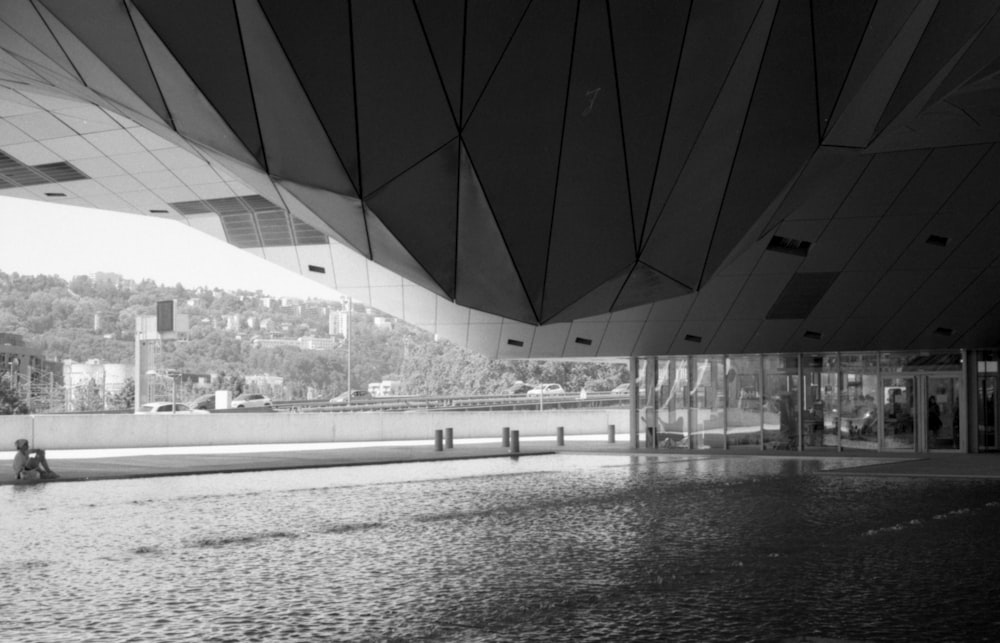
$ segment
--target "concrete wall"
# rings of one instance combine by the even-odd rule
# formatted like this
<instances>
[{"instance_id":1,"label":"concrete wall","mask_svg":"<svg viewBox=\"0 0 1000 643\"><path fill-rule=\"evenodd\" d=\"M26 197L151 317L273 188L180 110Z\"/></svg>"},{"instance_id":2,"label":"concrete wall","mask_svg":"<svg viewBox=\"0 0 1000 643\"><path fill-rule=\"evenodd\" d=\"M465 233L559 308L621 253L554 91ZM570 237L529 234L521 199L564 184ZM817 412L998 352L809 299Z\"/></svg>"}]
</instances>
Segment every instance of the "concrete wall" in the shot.
<instances>
[{"instance_id":1,"label":"concrete wall","mask_svg":"<svg viewBox=\"0 0 1000 643\"><path fill-rule=\"evenodd\" d=\"M455 438L500 437L504 425L520 432L520 436L555 436L556 426L563 426L567 436L586 434L606 434L608 425L615 424L617 434L628 434L628 409L599 409L540 411L484 411L450 412L443 411L327 413L225 413L202 415L145 414L0 416L0 451L13 450L13 441L24 436L35 446L50 449L82 449L332 442L433 439L435 430L451 427Z\"/></svg>"}]
</instances>

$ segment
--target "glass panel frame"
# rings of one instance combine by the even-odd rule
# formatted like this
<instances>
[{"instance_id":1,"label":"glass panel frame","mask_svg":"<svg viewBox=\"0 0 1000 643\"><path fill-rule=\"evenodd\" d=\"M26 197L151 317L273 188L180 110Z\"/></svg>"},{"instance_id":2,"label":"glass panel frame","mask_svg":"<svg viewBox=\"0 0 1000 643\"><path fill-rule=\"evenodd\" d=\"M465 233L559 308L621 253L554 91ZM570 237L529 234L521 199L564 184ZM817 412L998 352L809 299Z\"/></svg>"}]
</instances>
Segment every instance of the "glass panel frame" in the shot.
<instances>
[{"instance_id":1,"label":"glass panel frame","mask_svg":"<svg viewBox=\"0 0 1000 643\"><path fill-rule=\"evenodd\" d=\"M801 439L799 405L801 380L798 354L775 354L761 356L764 376L763 446L767 448L786 449L799 449Z\"/></svg>"},{"instance_id":2,"label":"glass panel frame","mask_svg":"<svg viewBox=\"0 0 1000 643\"><path fill-rule=\"evenodd\" d=\"M727 356L725 360L726 383L725 410L726 448L761 448L763 401L762 365L760 355L749 354L746 355Z\"/></svg>"}]
</instances>

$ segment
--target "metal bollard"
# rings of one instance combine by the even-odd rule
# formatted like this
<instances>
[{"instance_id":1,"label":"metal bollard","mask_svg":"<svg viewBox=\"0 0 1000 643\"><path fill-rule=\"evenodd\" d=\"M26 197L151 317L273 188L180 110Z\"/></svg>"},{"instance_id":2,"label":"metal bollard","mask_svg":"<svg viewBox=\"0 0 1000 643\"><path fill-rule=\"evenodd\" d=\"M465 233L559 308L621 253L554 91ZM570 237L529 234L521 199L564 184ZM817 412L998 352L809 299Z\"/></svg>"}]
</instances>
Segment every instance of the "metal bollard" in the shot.
<instances>
[{"instance_id":1,"label":"metal bollard","mask_svg":"<svg viewBox=\"0 0 1000 643\"><path fill-rule=\"evenodd\" d=\"M449 427L445 429L444 438L445 436L445 448L449 449L453 448L453 428Z\"/></svg>"},{"instance_id":2,"label":"metal bollard","mask_svg":"<svg viewBox=\"0 0 1000 643\"><path fill-rule=\"evenodd\" d=\"M515 454L519 453L519 431L515 430L510 433L510 445L509 450L511 454Z\"/></svg>"},{"instance_id":3,"label":"metal bollard","mask_svg":"<svg viewBox=\"0 0 1000 643\"><path fill-rule=\"evenodd\" d=\"M439 429L435 431L435 451L442 451L443 431Z\"/></svg>"},{"instance_id":4,"label":"metal bollard","mask_svg":"<svg viewBox=\"0 0 1000 643\"><path fill-rule=\"evenodd\" d=\"M557 433L556 438L557 442L557 446L564 446L564 426L557 426Z\"/></svg>"},{"instance_id":5,"label":"metal bollard","mask_svg":"<svg viewBox=\"0 0 1000 643\"><path fill-rule=\"evenodd\" d=\"M608 443L615 443L615 425L611 423L608 427Z\"/></svg>"},{"instance_id":6,"label":"metal bollard","mask_svg":"<svg viewBox=\"0 0 1000 643\"><path fill-rule=\"evenodd\" d=\"M503 427L502 432L502 446L506 448L510 446L510 427Z\"/></svg>"}]
</instances>

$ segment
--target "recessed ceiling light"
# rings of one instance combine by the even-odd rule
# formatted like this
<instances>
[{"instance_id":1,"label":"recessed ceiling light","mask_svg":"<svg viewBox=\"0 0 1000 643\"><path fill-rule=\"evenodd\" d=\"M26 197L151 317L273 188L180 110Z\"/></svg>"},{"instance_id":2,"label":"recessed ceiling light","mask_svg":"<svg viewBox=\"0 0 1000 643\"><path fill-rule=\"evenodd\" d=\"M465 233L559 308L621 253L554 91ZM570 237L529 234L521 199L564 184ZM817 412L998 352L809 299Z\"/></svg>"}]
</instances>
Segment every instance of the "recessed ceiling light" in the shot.
<instances>
[{"instance_id":1,"label":"recessed ceiling light","mask_svg":"<svg viewBox=\"0 0 1000 643\"><path fill-rule=\"evenodd\" d=\"M47 192L46 191L45 196L50 197L66 197L66 193L56 192Z\"/></svg>"},{"instance_id":2,"label":"recessed ceiling light","mask_svg":"<svg viewBox=\"0 0 1000 643\"><path fill-rule=\"evenodd\" d=\"M512 339L508 339L507 344L512 346L519 347L523 347L524 343L523 341L519 340Z\"/></svg>"}]
</instances>

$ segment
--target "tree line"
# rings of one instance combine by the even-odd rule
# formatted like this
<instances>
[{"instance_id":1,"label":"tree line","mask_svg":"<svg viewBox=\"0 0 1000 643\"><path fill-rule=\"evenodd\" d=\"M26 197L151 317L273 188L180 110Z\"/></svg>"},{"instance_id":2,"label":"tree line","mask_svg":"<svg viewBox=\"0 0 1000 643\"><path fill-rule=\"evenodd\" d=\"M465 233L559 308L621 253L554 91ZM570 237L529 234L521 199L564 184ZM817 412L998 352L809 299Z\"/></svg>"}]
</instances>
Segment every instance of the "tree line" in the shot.
<instances>
[{"instance_id":1,"label":"tree line","mask_svg":"<svg viewBox=\"0 0 1000 643\"><path fill-rule=\"evenodd\" d=\"M293 339L307 334L329 339L328 313L343 310L341 301L312 300L275 305L276 299L263 293L160 285L152 281L97 280L82 275L67 281L57 276L8 274L0 271L0 332L21 334L27 345L42 350L48 359L82 361L97 359L111 363L131 363L134 358L135 319L139 315L155 314L156 301L177 300L180 312L190 315L190 333L176 341L164 342L157 352L158 367L193 373L224 375L233 383L259 374L282 377L284 399L327 399L347 389L348 342L341 340L330 350L305 350L296 346L263 346L254 339L275 337ZM389 325L375 323L376 314L357 304L351 314L351 388L365 388L369 382L400 381L400 392L412 395L467 395L503 393L518 381L531 383L554 382L573 392L585 387L592 391L607 390L627 379L627 365L622 362L590 362L547 360L495 360L464 349L394 318ZM238 315L241 320L255 319L255 326L227 327L226 320ZM267 332L260 328L265 320L270 324Z\"/></svg>"}]
</instances>

